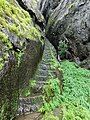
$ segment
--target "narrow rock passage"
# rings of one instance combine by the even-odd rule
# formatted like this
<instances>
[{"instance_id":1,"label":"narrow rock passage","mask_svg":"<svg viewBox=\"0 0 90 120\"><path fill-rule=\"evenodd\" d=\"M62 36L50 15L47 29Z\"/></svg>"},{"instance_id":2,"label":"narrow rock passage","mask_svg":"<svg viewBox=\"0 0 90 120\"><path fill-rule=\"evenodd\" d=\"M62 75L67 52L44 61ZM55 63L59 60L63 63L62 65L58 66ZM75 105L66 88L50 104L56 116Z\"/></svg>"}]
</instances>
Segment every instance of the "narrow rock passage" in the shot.
<instances>
[{"instance_id":1,"label":"narrow rock passage","mask_svg":"<svg viewBox=\"0 0 90 120\"><path fill-rule=\"evenodd\" d=\"M20 97L19 102L19 107L18 114L21 115L24 113L26 114L28 111L28 113L32 112L36 112L40 107L41 105L42 107L43 98L42 100L43 92L42 94L43 88L43 87L46 83L47 85L46 81L51 78L51 75L54 76L54 72L51 68L51 64L50 61L52 60L52 56L51 51L52 51L54 56L55 56L55 52L56 53L54 48L51 43L47 40L45 42L45 47L42 59L34 76L34 77L31 79L36 80L36 85L32 88L30 92L31 92L31 95L27 97L24 98L23 96ZM49 70L51 73L51 74L50 73L49 75Z\"/></svg>"}]
</instances>

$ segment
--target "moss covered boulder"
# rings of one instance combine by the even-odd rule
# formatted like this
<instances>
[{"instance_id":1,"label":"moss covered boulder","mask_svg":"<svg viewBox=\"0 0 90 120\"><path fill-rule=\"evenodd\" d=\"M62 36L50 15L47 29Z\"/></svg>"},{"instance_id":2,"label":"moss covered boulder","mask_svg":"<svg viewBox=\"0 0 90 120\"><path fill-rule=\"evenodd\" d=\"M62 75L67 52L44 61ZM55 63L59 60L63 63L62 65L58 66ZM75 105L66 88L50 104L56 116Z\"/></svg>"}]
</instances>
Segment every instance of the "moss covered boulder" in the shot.
<instances>
[{"instance_id":1,"label":"moss covered boulder","mask_svg":"<svg viewBox=\"0 0 90 120\"><path fill-rule=\"evenodd\" d=\"M40 60L42 55L43 49L44 40L41 34L40 29L35 27L30 16L26 11L22 9L16 1L12 0L11 1L5 0L0 0L0 120L10 120L15 116L17 108L18 103L19 89L20 87L24 87L28 85L28 81L33 75L37 67L38 63Z\"/></svg>"}]
</instances>

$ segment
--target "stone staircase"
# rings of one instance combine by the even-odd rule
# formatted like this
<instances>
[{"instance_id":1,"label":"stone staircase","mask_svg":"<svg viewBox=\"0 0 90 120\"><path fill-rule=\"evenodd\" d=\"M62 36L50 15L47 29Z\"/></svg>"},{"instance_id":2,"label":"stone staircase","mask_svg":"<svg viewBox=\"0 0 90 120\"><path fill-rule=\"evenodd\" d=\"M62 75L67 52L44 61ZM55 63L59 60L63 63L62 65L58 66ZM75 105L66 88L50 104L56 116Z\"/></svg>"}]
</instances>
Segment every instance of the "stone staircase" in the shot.
<instances>
[{"instance_id":1,"label":"stone staircase","mask_svg":"<svg viewBox=\"0 0 90 120\"><path fill-rule=\"evenodd\" d=\"M49 73L50 70L52 73L52 75L54 75L52 70L51 69L51 65L50 63L52 59L51 51L55 57L56 53L56 52L54 48L51 43L47 40L46 39L45 47L42 59L43 60L39 63L38 68L35 75L35 76L31 79L36 80L36 84L32 90L31 96L29 97L24 97L26 98L20 97L19 102L20 106L19 107L18 114L20 115L29 113L37 111L40 106L41 106L43 102L42 93L42 89L44 85L45 85L47 80L52 77L51 76Z\"/></svg>"},{"instance_id":2,"label":"stone staircase","mask_svg":"<svg viewBox=\"0 0 90 120\"><path fill-rule=\"evenodd\" d=\"M42 59L42 60L39 65L38 68L38 69L34 78L32 78L36 80L36 90L34 87L33 93L42 93L42 88L45 83L46 85L46 80L47 80L51 77L49 73L50 70L51 72L51 67L50 63L52 58L51 51L52 51L55 57L56 52L54 48L51 43L47 40L46 40L44 53ZM37 87L38 85L38 89Z\"/></svg>"}]
</instances>

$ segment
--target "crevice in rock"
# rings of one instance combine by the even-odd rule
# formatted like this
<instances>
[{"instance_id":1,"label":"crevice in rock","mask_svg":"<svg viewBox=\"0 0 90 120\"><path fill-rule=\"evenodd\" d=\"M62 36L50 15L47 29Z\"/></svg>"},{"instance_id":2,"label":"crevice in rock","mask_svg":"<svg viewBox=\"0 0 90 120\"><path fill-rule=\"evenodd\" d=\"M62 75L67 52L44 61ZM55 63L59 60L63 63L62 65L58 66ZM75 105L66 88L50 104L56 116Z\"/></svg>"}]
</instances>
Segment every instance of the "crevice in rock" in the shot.
<instances>
[{"instance_id":1,"label":"crevice in rock","mask_svg":"<svg viewBox=\"0 0 90 120\"><path fill-rule=\"evenodd\" d=\"M53 11L59 4L60 0L41 0L40 3L39 9L42 13L46 21L46 25L48 22L48 20L50 16L52 10Z\"/></svg>"},{"instance_id":2,"label":"crevice in rock","mask_svg":"<svg viewBox=\"0 0 90 120\"><path fill-rule=\"evenodd\" d=\"M38 20L35 14L32 10L28 9L28 8L24 3L22 0L17 0L18 4L26 11L28 12L33 19L33 22L40 26L40 27L43 31L44 27L45 27L43 22L38 21Z\"/></svg>"},{"instance_id":3,"label":"crevice in rock","mask_svg":"<svg viewBox=\"0 0 90 120\"><path fill-rule=\"evenodd\" d=\"M21 48L17 46L16 46L12 43L11 43L13 47L12 49L16 52L22 51L21 50Z\"/></svg>"},{"instance_id":4,"label":"crevice in rock","mask_svg":"<svg viewBox=\"0 0 90 120\"><path fill-rule=\"evenodd\" d=\"M82 62L83 60L87 59L87 56L84 55L80 57L80 61Z\"/></svg>"}]
</instances>

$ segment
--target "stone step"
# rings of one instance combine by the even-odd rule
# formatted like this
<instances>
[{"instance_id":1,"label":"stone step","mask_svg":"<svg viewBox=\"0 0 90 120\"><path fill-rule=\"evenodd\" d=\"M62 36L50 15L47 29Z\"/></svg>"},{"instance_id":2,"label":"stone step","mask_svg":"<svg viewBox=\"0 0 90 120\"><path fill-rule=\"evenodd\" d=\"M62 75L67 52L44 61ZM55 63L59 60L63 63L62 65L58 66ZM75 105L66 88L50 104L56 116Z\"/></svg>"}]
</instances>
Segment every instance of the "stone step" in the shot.
<instances>
[{"instance_id":1,"label":"stone step","mask_svg":"<svg viewBox=\"0 0 90 120\"><path fill-rule=\"evenodd\" d=\"M30 93L38 94L42 94L43 88L44 85L49 84L45 81L37 81L35 86L32 88L32 92Z\"/></svg>"},{"instance_id":2,"label":"stone step","mask_svg":"<svg viewBox=\"0 0 90 120\"><path fill-rule=\"evenodd\" d=\"M42 76L36 75L35 78L37 81L46 81L47 80L47 76Z\"/></svg>"},{"instance_id":3,"label":"stone step","mask_svg":"<svg viewBox=\"0 0 90 120\"><path fill-rule=\"evenodd\" d=\"M40 66L41 70L47 70L47 65L43 65L41 64Z\"/></svg>"},{"instance_id":4,"label":"stone step","mask_svg":"<svg viewBox=\"0 0 90 120\"><path fill-rule=\"evenodd\" d=\"M27 97L20 97L19 100L21 102L30 104L34 102L33 100L38 100L42 98L42 95L36 94L38 95L34 94L36 95L32 94L34 95Z\"/></svg>"},{"instance_id":5,"label":"stone step","mask_svg":"<svg viewBox=\"0 0 90 120\"><path fill-rule=\"evenodd\" d=\"M36 84L43 84L43 85L48 83L45 81L37 81Z\"/></svg>"},{"instance_id":6,"label":"stone step","mask_svg":"<svg viewBox=\"0 0 90 120\"><path fill-rule=\"evenodd\" d=\"M49 72L46 70L38 69L38 71L40 74L40 75L45 72L45 73Z\"/></svg>"},{"instance_id":7,"label":"stone step","mask_svg":"<svg viewBox=\"0 0 90 120\"><path fill-rule=\"evenodd\" d=\"M42 105L43 101L42 95L36 95L38 96L34 95L36 96L27 97L23 97L19 98L19 107L17 115L21 115L27 113L31 113L37 111L40 107Z\"/></svg>"},{"instance_id":8,"label":"stone step","mask_svg":"<svg viewBox=\"0 0 90 120\"><path fill-rule=\"evenodd\" d=\"M41 113L35 112L33 113L26 113L26 115L17 116L16 120L40 120L42 117Z\"/></svg>"},{"instance_id":9,"label":"stone step","mask_svg":"<svg viewBox=\"0 0 90 120\"><path fill-rule=\"evenodd\" d=\"M35 86L32 90L32 93L37 94L38 94L42 93L43 89L43 85L39 85Z\"/></svg>"}]
</instances>

